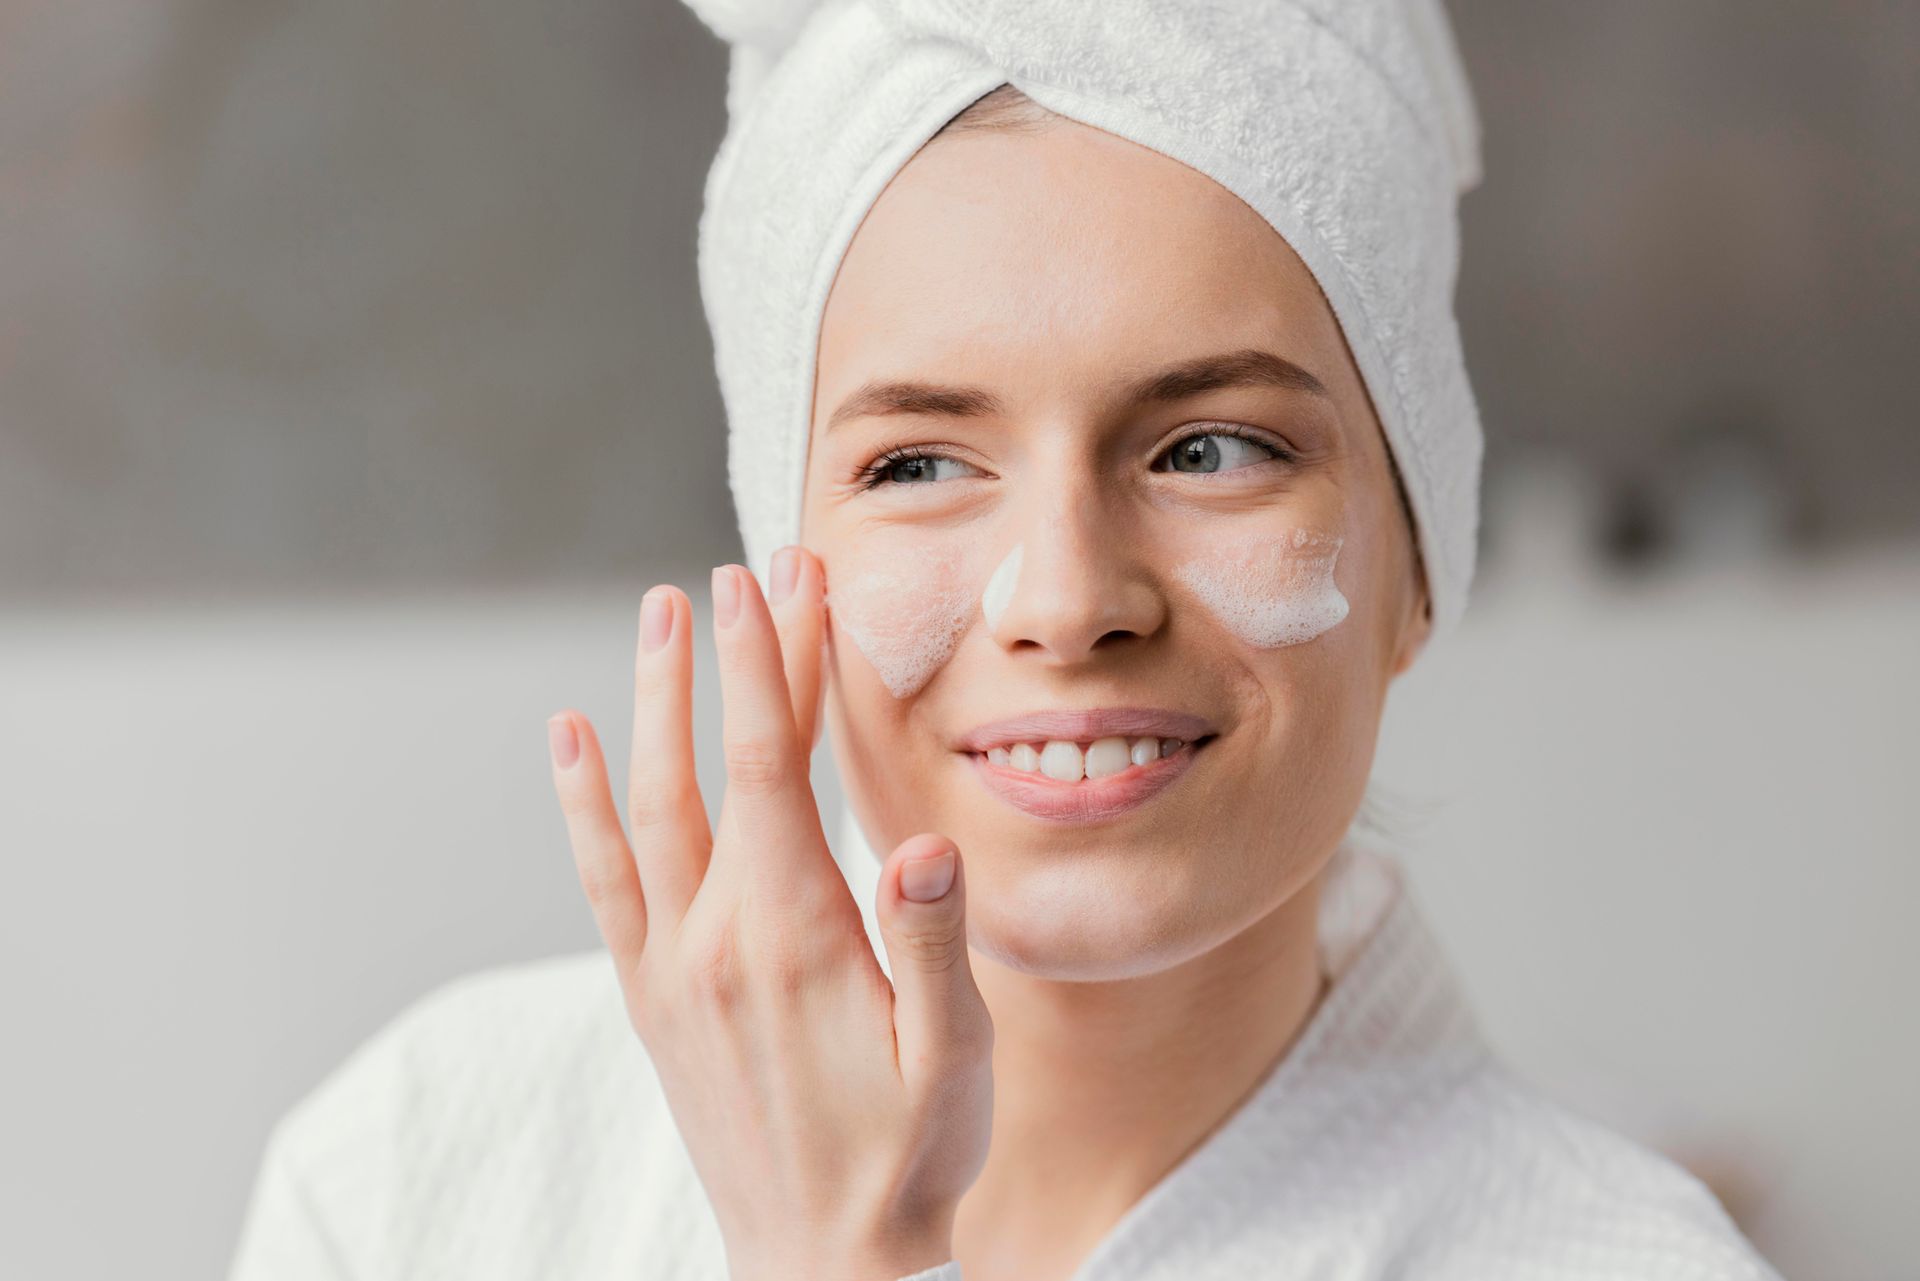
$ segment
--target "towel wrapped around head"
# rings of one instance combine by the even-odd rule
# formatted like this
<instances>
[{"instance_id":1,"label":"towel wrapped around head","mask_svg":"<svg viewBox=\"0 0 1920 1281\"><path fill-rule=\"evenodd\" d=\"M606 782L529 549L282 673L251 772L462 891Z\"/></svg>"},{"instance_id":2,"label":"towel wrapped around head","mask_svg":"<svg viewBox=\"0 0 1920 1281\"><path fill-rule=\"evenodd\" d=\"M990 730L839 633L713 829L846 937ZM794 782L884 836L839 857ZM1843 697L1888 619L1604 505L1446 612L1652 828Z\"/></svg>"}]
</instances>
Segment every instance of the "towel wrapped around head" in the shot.
<instances>
[{"instance_id":1,"label":"towel wrapped around head","mask_svg":"<svg viewBox=\"0 0 1920 1281\"><path fill-rule=\"evenodd\" d=\"M1430 592L1436 638L1460 617L1475 564L1482 434L1453 312L1460 196L1480 181L1479 122L1441 0L779 0L686 0L729 43L728 130L707 180L697 260L729 425L729 476L751 568L764 573L773 550L798 539L820 322L837 267L862 219L889 181L950 118L1000 84L1011 84L1047 109L1162 153L1212 178L1264 217L1313 273L1344 332L1405 487Z\"/></svg>"}]
</instances>

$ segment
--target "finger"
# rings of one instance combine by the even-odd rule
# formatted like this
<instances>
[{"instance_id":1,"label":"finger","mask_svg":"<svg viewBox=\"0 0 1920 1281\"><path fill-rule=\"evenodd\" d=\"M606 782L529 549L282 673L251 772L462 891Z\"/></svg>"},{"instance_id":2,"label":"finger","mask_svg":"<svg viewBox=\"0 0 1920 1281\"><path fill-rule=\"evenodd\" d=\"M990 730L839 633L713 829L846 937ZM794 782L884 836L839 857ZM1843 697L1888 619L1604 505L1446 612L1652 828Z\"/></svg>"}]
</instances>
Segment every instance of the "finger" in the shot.
<instances>
[{"instance_id":1,"label":"finger","mask_svg":"<svg viewBox=\"0 0 1920 1281\"><path fill-rule=\"evenodd\" d=\"M992 1021L972 975L966 937L965 888L961 859L954 843L936 835L922 833L901 844L883 867L876 899L876 916L887 953L895 996L894 1025L902 1080L927 1088L944 1076L991 1058Z\"/></svg>"},{"instance_id":2,"label":"finger","mask_svg":"<svg viewBox=\"0 0 1920 1281\"><path fill-rule=\"evenodd\" d=\"M802 749L787 687L778 637L756 579L737 564L714 570L715 635L723 703L722 738L728 785L714 857L716 866L733 859L730 875L745 878L781 905L804 904L809 894L826 890L828 874L843 896L846 884L828 853L808 777L808 754Z\"/></svg>"},{"instance_id":3,"label":"finger","mask_svg":"<svg viewBox=\"0 0 1920 1281\"><path fill-rule=\"evenodd\" d=\"M643 952L647 931L647 912L641 885L614 803L598 738L585 716L567 709L549 719L549 744L554 784L565 819L577 872L598 928L624 980Z\"/></svg>"},{"instance_id":4,"label":"finger","mask_svg":"<svg viewBox=\"0 0 1920 1281\"><path fill-rule=\"evenodd\" d=\"M628 784L628 817L639 876L656 921L677 923L684 915L704 875L713 841L695 770L692 725L692 606L684 591L662 584L643 596L635 668L635 700Z\"/></svg>"},{"instance_id":5,"label":"finger","mask_svg":"<svg viewBox=\"0 0 1920 1281\"><path fill-rule=\"evenodd\" d=\"M769 600L782 654L789 695L800 744L809 753L818 741L819 707L822 685L822 644L824 632L824 574L817 558L800 546L788 546L776 553L770 573Z\"/></svg>"}]
</instances>

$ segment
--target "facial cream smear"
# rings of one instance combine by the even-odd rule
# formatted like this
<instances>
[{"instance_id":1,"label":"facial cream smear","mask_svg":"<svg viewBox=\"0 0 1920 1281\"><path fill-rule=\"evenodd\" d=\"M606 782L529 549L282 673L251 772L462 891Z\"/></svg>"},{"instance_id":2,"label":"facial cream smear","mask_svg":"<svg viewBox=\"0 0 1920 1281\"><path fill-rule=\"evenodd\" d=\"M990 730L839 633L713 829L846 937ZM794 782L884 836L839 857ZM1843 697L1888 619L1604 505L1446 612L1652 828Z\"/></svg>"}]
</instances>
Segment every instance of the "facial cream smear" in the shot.
<instances>
[{"instance_id":1,"label":"facial cream smear","mask_svg":"<svg viewBox=\"0 0 1920 1281\"><path fill-rule=\"evenodd\" d=\"M1335 535L1297 528L1290 534L1243 544L1181 564L1174 575L1236 636L1254 647L1271 648L1309 641L1346 618L1350 604L1334 583L1333 571L1342 540Z\"/></svg>"},{"instance_id":2,"label":"facial cream smear","mask_svg":"<svg viewBox=\"0 0 1920 1281\"><path fill-rule=\"evenodd\" d=\"M991 575L981 596L982 613L990 630L997 630L999 623L1016 590L1023 554L1024 544L1016 544Z\"/></svg>"},{"instance_id":3,"label":"facial cream smear","mask_svg":"<svg viewBox=\"0 0 1920 1281\"><path fill-rule=\"evenodd\" d=\"M974 615L978 600L954 556L899 556L886 563L856 569L830 582L826 602L838 630L850 639L895 698L908 698L923 688L937 670L950 660Z\"/></svg>"}]
</instances>

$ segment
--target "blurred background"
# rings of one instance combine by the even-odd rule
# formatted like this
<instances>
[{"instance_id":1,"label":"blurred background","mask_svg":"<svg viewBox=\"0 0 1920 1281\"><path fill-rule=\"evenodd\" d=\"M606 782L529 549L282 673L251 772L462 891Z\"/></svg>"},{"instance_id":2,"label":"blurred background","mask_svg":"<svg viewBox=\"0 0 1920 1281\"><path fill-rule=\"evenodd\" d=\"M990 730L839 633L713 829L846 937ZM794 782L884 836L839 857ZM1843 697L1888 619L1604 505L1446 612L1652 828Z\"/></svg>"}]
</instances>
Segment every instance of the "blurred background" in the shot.
<instances>
[{"instance_id":1,"label":"blurred background","mask_svg":"<svg viewBox=\"0 0 1920 1281\"><path fill-rule=\"evenodd\" d=\"M571 703L624 739L638 594L740 555L724 481L723 423L693 266L701 183L724 128L724 49L671 0L330 0L0 0L0 1009L0 1271L19 1276L211 1277L225 1269L268 1125L358 1043L417 997L459 973L594 946L546 776L544 717ZM1485 121L1486 184L1465 200L1460 312L1489 439L1482 572L1467 623L1395 688L1378 761L1412 876L1498 1046L1550 1092L1688 1164L1789 1277L1913 1278L1913 1143L1920 1138L1916 824L1907 797L1920 759L1920 387L1912 349L1920 330L1920 5L1759 0L1455 0L1451 7ZM716 788L709 679L702 770Z\"/></svg>"}]
</instances>

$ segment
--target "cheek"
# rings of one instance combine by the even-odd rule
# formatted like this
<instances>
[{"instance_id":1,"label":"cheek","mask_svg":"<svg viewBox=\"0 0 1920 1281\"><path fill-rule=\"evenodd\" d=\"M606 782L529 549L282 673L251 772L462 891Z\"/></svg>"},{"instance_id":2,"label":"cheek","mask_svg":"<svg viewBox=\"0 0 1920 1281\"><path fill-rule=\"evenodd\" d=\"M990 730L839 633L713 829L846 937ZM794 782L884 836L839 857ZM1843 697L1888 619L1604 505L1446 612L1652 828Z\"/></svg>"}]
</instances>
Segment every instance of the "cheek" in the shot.
<instances>
[{"instance_id":1,"label":"cheek","mask_svg":"<svg viewBox=\"0 0 1920 1281\"><path fill-rule=\"evenodd\" d=\"M847 550L827 565L827 603L834 630L851 642L895 699L917 694L951 657L981 609L979 556L946 540L910 540L891 535L867 539L868 547Z\"/></svg>"},{"instance_id":2,"label":"cheek","mask_svg":"<svg viewBox=\"0 0 1920 1281\"><path fill-rule=\"evenodd\" d=\"M1335 569L1343 539L1339 535L1301 528L1271 536L1219 542L1175 567L1174 576L1230 632L1251 647L1270 649L1310 641L1346 619L1350 605L1335 583Z\"/></svg>"}]
</instances>

